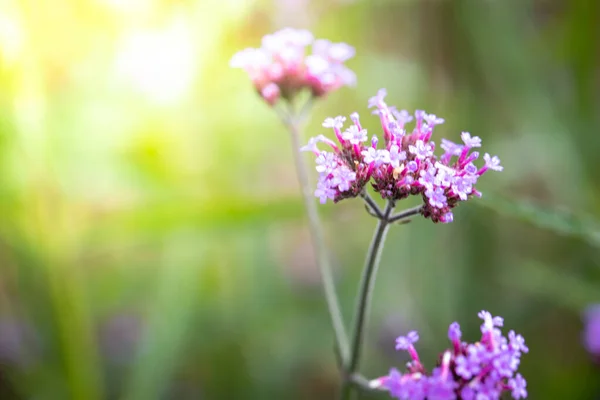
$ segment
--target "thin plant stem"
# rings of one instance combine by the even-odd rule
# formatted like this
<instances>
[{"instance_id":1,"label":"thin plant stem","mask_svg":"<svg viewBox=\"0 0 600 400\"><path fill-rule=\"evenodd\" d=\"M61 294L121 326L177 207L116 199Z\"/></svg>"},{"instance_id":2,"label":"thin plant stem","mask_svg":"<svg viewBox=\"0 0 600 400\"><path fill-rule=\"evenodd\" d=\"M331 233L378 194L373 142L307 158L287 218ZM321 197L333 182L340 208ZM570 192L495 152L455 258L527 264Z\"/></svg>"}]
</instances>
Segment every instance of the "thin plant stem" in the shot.
<instances>
[{"instance_id":1,"label":"thin plant stem","mask_svg":"<svg viewBox=\"0 0 600 400\"><path fill-rule=\"evenodd\" d=\"M313 102L313 97L311 96L303 105L298 113L298 117L301 121L306 117L310 110L312 106Z\"/></svg>"},{"instance_id":2,"label":"thin plant stem","mask_svg":"<svg viewBox=\"0 0 600 400\"><path fill-rule=\"evenodd\" d=\"M355 311L353 335L351 345L349 362L345 371L345 379L343 383L341 394L341 399L347 399L352 391L352 378L358 369L367 319L374 287L375 279L384 242L390 224L389 218L394 208L394 203L389 201L383 214L383 218L379 219L370 247L368 251L359 289L358 300Z\"/></svg>"},{"instance_id":3,"label":"thin plant stem","mask_svg":"<svg viewBox=\"0 0 600 400\"><path fill-rule=\"evenodd\" d=\"M364 200L367 205L367 206L370 211L371 215L375 216L380 219L384 218L382 212L377 204L370 196L366 191L361 192L361 196Z\"/></svg>"},{"instance_id":4,"label":"thin plant stem","mask_svg":"<svg viewBox=\"0 0 600 400\"><path fill-rule=\"evenodd\" d=\"M336 350L339 355L339 361L343 367L347 364L349 356L349 349L348 340L342 317L333 277L325 244L323 230L317 210L314 197L312 193L308 177L307 167L300 151L301 144L300 137L300 125L306 111L305 106L302 112L296 116L290 115L289 118L283 120L290 133L293 149L293 153L298 180L300 184L308 218L310 232L315 252L323 286L325 296L335 337Z\"/></svg>"},{"instance_id":5,"label":"thin plant stem","mask_svg":"<svg viewBox=\"0 0 600 400\"><path fill-rule=\"evenodd\" d=\"M420 213L423 207L421 204L420 206L414 207L403 211L389 217L388 221L391 223L398 222L405 219L418 214Z\"/></svg>"}]
</instances>

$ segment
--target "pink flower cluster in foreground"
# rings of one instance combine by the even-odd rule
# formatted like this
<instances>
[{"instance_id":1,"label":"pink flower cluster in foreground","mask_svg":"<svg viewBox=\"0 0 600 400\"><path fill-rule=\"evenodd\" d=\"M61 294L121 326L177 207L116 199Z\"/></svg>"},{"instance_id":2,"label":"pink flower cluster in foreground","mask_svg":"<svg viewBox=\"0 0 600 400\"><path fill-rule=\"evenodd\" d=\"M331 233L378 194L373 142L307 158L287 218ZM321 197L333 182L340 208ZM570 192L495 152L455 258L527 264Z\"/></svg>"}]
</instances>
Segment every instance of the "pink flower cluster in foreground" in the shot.
<instances>
[{"instance_id":1,"label":"pink flower cluster in foreground","mask_svg":"<svg viewBox=\"0 0 600 400\"><path fill-rule=\"evenodd\" d=\"M371 387L387 390L392 397L402 400L497 400L508 391L514 399L522 399L527 397L526 381L518 371L522 354L529 351L522 336L510 330L506 338L499 328L503 326L503 317L493 317L488 311L481 311L478 315L483 321L481 328L481 339L473 344L461 341L462 334L459 325L456 321L449 326L448 337L453 347L444 351L441 355L437 366L431 373L427 373L414 346L419 338L416 330L396 339L396 349L407 351L412 359L407 365L407 370L404 374L393 368L388 375L370 382Z\"/></svg>"},{"instance_id":2,"label":"pink flower cluster in foreground","mask_svg":"<svg viewBox=\"0 0 600 400\"><path fill-rule=\"evenodd\" d=\"M356 75L343 64L355 55L354 48L344 43L333 43L324 39L315 39L309 31L286 28L271 34L264 36L262 40L262 48L248 48L235 54L230 61L230 65L235 68L242 68L247 72L255 87L261 96L268 104L273 105L281 98L290 100L299 92L304 89L309 89L314 96L322 96L345 85L352 86L356 83ZM307 55L307 48L312 45L312 53Z\"/></svg>"},{"instance_id":3,"label":"pink flower cluster in foreground","mask_svg":"<svg viewBox=\"0 0 600 400\"><path fill-rule=\"evenodd\" d=\"M435 126L445 123L443 119L419 109L411 116L406 110L399 111L385 103L386 90L382 89L369 102L369 108L376 107L374 113L380 117L384 144L382 149L378 148L379 139L375 135L370 138L360 122L358 113L351 114L352 125L344 129L346 118L341 116L326 119L322 126L333 129L339 145L322 135L312 138L303 150L315 153L319 179L315 194L324 203L329 199L337 202L343 199L359 196L369 181L382 198L397 201L412 195L422 196L424 204L421 214L435 222L449 223L453 220L452 208L473 196L482 196L474 187L479 177L489 170L502 171L498 156L483 155L484 165L478 168L474 163L479 157L479 152L473 150L481 146L481 139L466 132L461 133L462 145L441 139L441 147L445 152L439 157L434 154L436 145L431 139ZM331 151L320 150L316 145L321 142L329 146ZM411 133L405 125L414 119L416 123Z\"/></svg>"}]
</instances>

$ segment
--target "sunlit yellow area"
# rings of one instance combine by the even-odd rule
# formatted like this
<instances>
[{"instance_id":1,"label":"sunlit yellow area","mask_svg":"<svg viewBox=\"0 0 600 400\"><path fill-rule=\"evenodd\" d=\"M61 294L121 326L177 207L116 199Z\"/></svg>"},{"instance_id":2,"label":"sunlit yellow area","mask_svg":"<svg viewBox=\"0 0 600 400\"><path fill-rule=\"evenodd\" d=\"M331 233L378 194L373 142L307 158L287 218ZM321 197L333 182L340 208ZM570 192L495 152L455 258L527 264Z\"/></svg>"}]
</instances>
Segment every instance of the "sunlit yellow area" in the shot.
<instances>
[{"instance_id":1,"label":"sunlit yellow area","mask_svg":"<svg viewBox=\"0 0 600 400\"><path fill-rule=\"evenodd\" d=\"M485 195L457 208L453 224L441 225L420 218L391 229L383 252L361 369L371 379L388 373L391 366L402 368L408 360L394 350L394 338L416 328L421 334L420 353L430 370L447 343L447 324L460 319L464 334L473 340L480 332L475 314L483 308L505 318L505 325L523 333L531 350L521 366L532 399L592 399L600 394L598 367L581 344L581 313L587 305L600 302L599 233L600 194L597 155L600 148L598 37L599 8L595 1L331 0L0 0L0 399L81 400L122 399L335 399L340 382L331 329L295 172L289 135L275 112L258 95L244 71L228 67L232 55L243 48L260 46L262 36L288 26L310 30L317 37L354 45L357 55L345 64L357 74L357 87L344 87L314 102L301 139L331 133L320 126L325 117L359 112L368 133L382 136L379 121L367 108L368 98L385 86L389 103L408 110L425 109L447 120L435 133L456 141L464 130L482 137L486 151L500 156L505 171L486 178L480 189ZM376 222L357 198L320 206L345 323L350 326L363 260ZM307 153L312 183L318 176Z\"/></svg>"}]
</instances>

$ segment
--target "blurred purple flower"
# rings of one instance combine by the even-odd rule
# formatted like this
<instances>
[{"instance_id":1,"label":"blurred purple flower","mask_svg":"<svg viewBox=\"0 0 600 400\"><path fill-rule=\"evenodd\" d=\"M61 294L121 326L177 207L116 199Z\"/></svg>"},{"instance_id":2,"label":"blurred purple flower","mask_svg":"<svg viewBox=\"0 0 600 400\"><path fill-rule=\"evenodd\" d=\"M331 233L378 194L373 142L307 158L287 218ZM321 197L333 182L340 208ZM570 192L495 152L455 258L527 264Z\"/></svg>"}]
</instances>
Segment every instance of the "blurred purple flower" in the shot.
<instances>
[{"instance_id":1,"label":"blurred purple flower","mask_svg":"<svg viewBox=\"0 0 600 400\"><path fill-rule=\"evenodd\" d=\"M595 304L590 306L585 310L584 315L583 345L588 352L595 358L600 359L600 304Z\"/></svg>"},{"instance_id":2,"label":"blurred purple flower","mask_svg":"<svg viewBox=\"0 0 600 400\"><path fill-rule=\"evenodd\" d=\"M116 364L126 364L132 361L135 356L139 341L140 341L143 327L141 318L134 314L116 314L111 316L100 325L99 330L99 344L102 355L110 362Z\"/></svg>"},{"instance_id":3,"label":"blurred purple flower","mask_svg":"<svg viewBox=\"0 0 600 400\"><path fill-rule=\"evenodd\" d=\"M19 319L9 317L0 318L0 364L14 364L18 366L23 367L27 365L38 350L39 344L38 338L35 333L36 333L31 326Z\"/></svg>"},{"instance_id":4,"label":"blurred purple flower","mask_svg":"<svg viewBox=\"0 0 600 400\"><path fill-rule=\"evenodd\" d=\"M315 39L310 31L298 29L285 28L272 34L264 36L261 48L248 48L238 52L231 59L229 66L245 70L261 97L270 105L276 104L280 98L290 100L298 93L304 89L308 89L315 97L323 96L344 86L354 86L356 82L356 75L343 64L355 55L354 47L344 43L333 43L324 39ZM312 45L312 54L307 54L307 47Z\"/></svg>"}]
</instances>

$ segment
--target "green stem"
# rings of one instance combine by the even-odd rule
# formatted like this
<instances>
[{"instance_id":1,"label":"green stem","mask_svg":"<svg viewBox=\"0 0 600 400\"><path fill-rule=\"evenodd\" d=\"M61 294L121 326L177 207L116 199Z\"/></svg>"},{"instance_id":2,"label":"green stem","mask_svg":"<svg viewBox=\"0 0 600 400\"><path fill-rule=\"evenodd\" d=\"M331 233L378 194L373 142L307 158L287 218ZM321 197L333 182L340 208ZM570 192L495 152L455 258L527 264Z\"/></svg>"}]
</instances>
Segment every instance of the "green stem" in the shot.
<instances>
[{"instance_id":1,"label":"green stem","mask_svg":"<svg viewBox=\"0 0 600 400\"><path fill-rule=\"evenodd\" d=\"M367 256L365 266L361 280L359 291L359 297L355 312L353 336L351 346L350 359L345 372L346 379L343 384L341 396L342 399L347 399L351 393L352 387L352 381L347 377L352 377L358 369L365 329L377 271L383 246L390 222L388 220L394 208L394 203L389 201L383 214L383 218L379 219Z\"/></svg>"},{"instance_id":2,"label":"green stem","mask_svg":"<svg viewBox=\"0 0 600 400\"><path fill-rule=\"evenodd\" d=\"M383 216L382 212L377 204L370 196L366 191L364 191L360 194L367 206L367 210L368 210L370 214L378 218L382 220Z\"/></svg>"},{"instance_id":3,"label":"green stem","mask_svg":"<svg viewBox=\"0 0 600 400\"><path fill-rule=\"evenodd\" d=\"M391 223L398 222L405 219L415 215L419 214L423 208L423 207L424 206L420 205L403 211L391 216L388 220L390 224Z\"/></svg>"},{"instance_id":4,"label":"green stem","mask_svg":"<svg viewBox=\"0 0 600 400\"><path fill-rule=\"evenodd\" d=\"M303 115L299 114L296 118L292 117L283 120L290 132L297 175L301 187L308 218L310 232L322 281L325 296L334 332L336 344L336 348L342 366L346 365L348 361L348 340L341 313L338 299L336 293L334 281L325 244L323 230L318 214L314 198L309 181L306 164L300 150L300 121Z\"/></svg>"}]
</instances>

